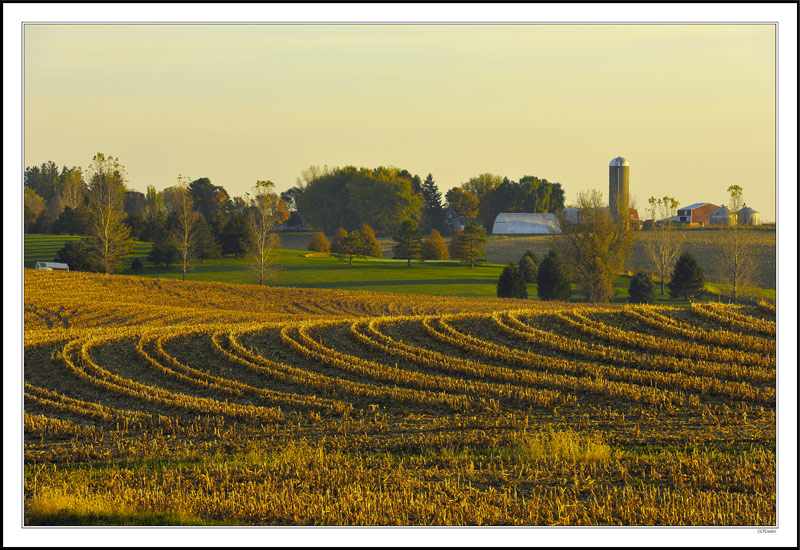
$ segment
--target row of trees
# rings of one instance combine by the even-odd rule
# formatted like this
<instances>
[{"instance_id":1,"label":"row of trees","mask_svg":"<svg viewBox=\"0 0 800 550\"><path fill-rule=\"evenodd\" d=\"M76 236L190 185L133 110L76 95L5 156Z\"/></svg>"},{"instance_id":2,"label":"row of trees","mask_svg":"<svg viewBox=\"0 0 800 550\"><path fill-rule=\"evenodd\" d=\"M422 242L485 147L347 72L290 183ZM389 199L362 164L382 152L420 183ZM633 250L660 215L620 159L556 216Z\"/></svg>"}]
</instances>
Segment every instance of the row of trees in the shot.
<instances>
[{"instance_id":1,"label":"row of trees","mask_svg":"<svg viewBox=\"0 0 800 550\"><path fill-rule=\"evenodd\" d=\"M341 226L350 231L365 223L382 232L394 232L406 219L416 223L425 234L435 229L441 233L449 233L445 214L447 208L468 219L478 219L485 229L490 229L499 212L556 212L564 207L564 195L560 184L526 175L517 182L491 174L482 174L447 192L445 202L431 173L424 180L406 170L389 167L380 167L373 169L353 167L333 168L313 166L301 173L294 186L280 195L312 225L330 234Z\"/></svg>"},{"instance_id":2,"label":"row of trees","mask_svg":"<svg viewBox=\"0 0 800 550\"><path fill-rule=\"evenodd\" d=\"M26 170L25 209L29 222L38 207L44 205L31 227L42 226L42 215L58 214L53 226L64 227L86 236L84 242L70 244L59 252L59 259L70 264L73 269L84 269L109 273L121 271L124 257L130 252L133 239L140 238L153 242L149 259L156 263L179 264L184 280L192 260L204 260L227 252L235 254L247 253L259 284L263 284L269 277L275 249L279 247L275 226L290 217L284 202L274 191L274 182L257 180L252 196L230 198L222 187L213 185L207 177L196 180L179 175L176 185L159 192L151 185L144 194L127 189L125 168L117 158L98 153L89 165L88 182L79 179L75 201L66 205L63 197L73 189L71 175L82 174L79 168L61 171L63 176L53 177L55 164L51 163Z\"/></svg>"}]
</instances>

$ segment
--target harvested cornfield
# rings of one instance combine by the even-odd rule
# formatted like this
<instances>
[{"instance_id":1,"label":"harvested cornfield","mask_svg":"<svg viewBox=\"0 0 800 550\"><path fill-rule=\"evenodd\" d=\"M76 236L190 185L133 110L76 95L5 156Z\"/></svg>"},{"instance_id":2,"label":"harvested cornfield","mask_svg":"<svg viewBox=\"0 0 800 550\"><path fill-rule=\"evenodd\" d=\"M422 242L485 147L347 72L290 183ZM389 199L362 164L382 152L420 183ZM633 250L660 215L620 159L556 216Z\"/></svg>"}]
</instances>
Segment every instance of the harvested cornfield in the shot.
<instances>
[{"instance_id":1,"label":"harvested cornfield","mask_svg":"<svg viewBox=\"0 0 800 550\"><path fill-rule=\"evenodd\" d=\"M658 307L582 307L566 304L274 288L26 270L24 371L25 445L25 522L29 525L221 525L774 525L776 521L775 394L775 313L764 307L705 306L682 309Z\"/></svg>"}]
</instances>

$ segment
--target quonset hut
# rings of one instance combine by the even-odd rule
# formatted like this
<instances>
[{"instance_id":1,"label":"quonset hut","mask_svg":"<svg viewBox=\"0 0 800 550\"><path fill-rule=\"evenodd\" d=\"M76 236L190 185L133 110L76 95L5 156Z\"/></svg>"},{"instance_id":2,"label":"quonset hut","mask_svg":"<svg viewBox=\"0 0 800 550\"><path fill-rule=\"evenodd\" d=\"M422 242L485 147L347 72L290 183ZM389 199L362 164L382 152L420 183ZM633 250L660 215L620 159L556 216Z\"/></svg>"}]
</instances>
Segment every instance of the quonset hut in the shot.
<instances>
[{"instance_id":1,"label":"quonset hut","mask_svg":"<svg viewBox=\"0 0 800 550\"><path fill-rule=\"evenodd\" d=\"M556 233L560 233L558 222L556 215L551 213L500 213L496 218L492 230L492 234L512 234L543 235Z\"/></svg>"}]
</instances>

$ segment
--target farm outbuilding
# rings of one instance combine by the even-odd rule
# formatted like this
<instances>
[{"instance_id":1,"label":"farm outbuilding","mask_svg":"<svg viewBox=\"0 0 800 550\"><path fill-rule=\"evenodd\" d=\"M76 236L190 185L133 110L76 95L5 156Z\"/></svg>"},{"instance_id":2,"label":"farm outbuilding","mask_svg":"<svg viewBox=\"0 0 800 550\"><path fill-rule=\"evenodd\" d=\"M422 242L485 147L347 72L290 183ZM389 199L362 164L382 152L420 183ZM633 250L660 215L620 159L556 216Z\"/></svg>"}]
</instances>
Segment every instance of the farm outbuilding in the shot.
<instances>
[{"instance_id":1,"label":"farm outbuilding","mask_svg":"<svg viewBox=\"0 0 800 550\"><path fill-rule=\"evenodd\" d=\"M740 225L760 225L760 213L751 208L745 206L737 212L738 221Z\"/></svg>"},{"instance_id":2,"label":"farm outbuilding","mask_svg":"<svg viewBox=\"0 0 800 550\"><path fill-rule=\"evenodd\" d=\"M492 234L498 235L503 234L521 234L546 235L560 232L556 215L551 213L500 213L496 218L492 230Z\"/></svg>"},{"instance_id":3,"label":"farm outbuilding","mask_svg":"<svg viewBox=\"0 0 800 550\"><path fill-rule=\"evenodd\" d=\"M39 261L41 262L36 262L35 267L36 270L45 271L61 270L65 271L69 271L69 267L67 263L51 262L43 262Z\"/></svg>"},{"instance_id":4,"label":"farm outbuilding","mask_svg":"<svg viewBox=\"0 0 800 550\"><path fill-rule=\"evenodd\" d=\"M692 224L703 226L708 224L710 216L720 208L718 206L710 203L697 203L677 209L677 222Z\"/></svg>"},{"instance_id":5,"label":"farm outbuilding","mask_svg":"<svg viewBox=\"0 0 800 550\"><path fill-rule=\"evenodd\" d=\"M737 224L737 215L729 211L727 207L724 206L720 207L709 216L709 223L712 225L717 225L728 226Z\"/></svg>"}]
</instances>

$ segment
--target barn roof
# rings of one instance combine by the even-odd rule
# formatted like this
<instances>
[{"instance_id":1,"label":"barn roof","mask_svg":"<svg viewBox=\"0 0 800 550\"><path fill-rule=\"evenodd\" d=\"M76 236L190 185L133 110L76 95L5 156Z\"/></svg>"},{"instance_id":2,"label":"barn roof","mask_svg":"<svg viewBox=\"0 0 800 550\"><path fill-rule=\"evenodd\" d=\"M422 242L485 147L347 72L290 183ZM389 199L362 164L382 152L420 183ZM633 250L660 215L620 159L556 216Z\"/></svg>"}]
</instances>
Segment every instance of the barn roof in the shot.
<instances>
[{"instance_id":1,"label":"barn roof","mask_svg":"<svg viewBox=\"0 0 800 550\"><path fill-rule=\"evenodd\" d=\"M704 202L700 202L702 203L695 203L688 206L681 207L677 210L692 210L712 203Z\"/></svg>"}]
</instances>

